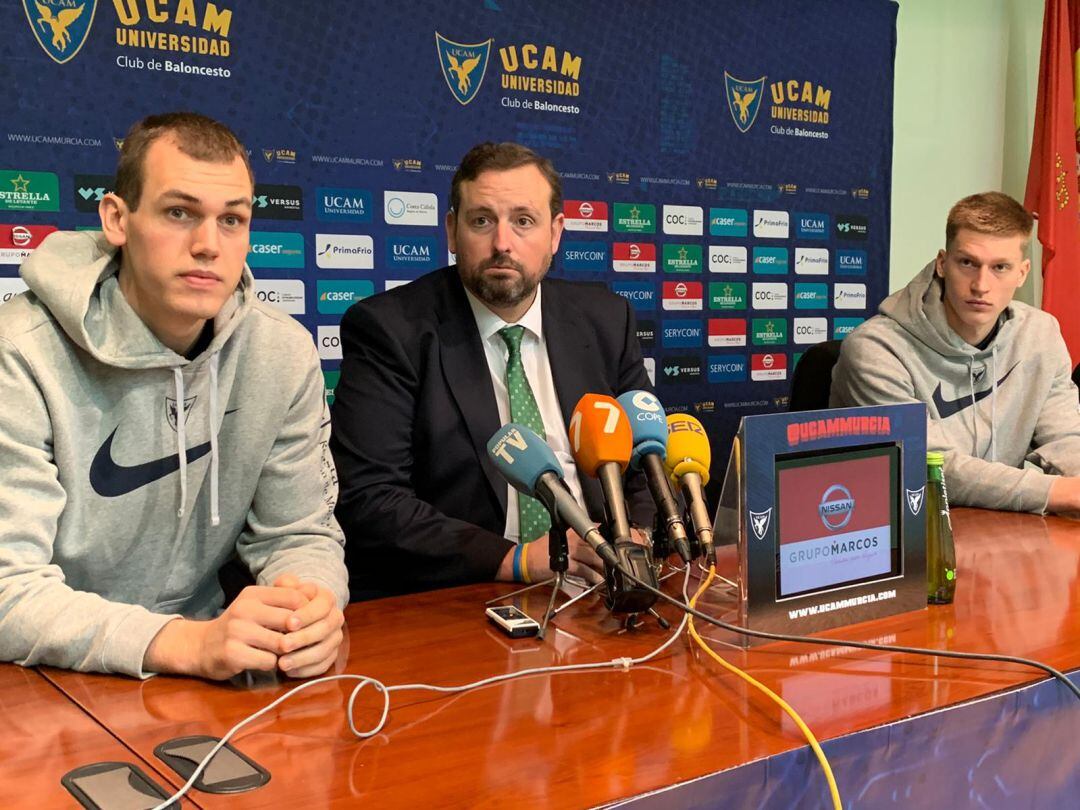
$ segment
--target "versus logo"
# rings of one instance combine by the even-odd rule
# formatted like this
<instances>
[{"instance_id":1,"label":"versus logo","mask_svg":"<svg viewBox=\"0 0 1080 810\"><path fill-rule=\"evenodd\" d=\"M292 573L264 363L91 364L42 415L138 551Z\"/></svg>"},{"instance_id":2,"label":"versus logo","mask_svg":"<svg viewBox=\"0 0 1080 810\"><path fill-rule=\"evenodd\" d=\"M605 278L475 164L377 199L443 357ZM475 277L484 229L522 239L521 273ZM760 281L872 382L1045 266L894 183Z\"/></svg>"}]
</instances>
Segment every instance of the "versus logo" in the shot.
<instances>
[{"instance_id":1,"label":"versus logo","mask_svg":"<svg viewBox=\"0 0 1080 810\"><path fill-rule=\"evenodd\" d=\"M701 282L663 282L663 310L674 311L701 310L703 301L703 290Z\"/></svg>"},{"instance_id":2,"label":"versus logo","mask_svg":"<svg viewBox=\"0 0 1080 810\"><path fill-rule=\"evenodd\" d=\"M710 282L709 287L709 302L710 309L719 310L745 310L747 302L747 288L744 282Z\"/></svg>"},{"instance_id":3,"label":"versus logo","mask_svg":"<svg viewBox=\"0 0 1080 810\"><path fill-rule=\"evenodd\" d=\"M755 246L753 250L753 268L755 274L787 274L789 267L789 254L787 248Z\"/></svg>"},{"instance_id":4,"label":"versus logo","mask_svg":"<svg viewBox=\"0 0 1080 810\"><path fill-rule=\"evenodd\" d=\"M747 362L745 357L739 356L709 356L708 361L708 383L745 382L747 377Z\"/></svg>"},{"instance_id":5,"label":"versus logo","mask_svg":"<svg viewBox=\"0 0 1080 810\"><path fill-rule=\"evenodd\" d=\"M74 203L76 211L83 213L97 213L98 205L105 195L115 190L115 178L111 175L85 174L76 174L74 180Z\"/></svg>"},{"instance_id":6,"label":"versus logo","mask_svg":"<svg viewBox=\"0 0 1080 810\"><path fill-rule=\"evenodd\" d=\"M257 299L266 303L288 314L305 314L305 286L303 281L294 279L255 279L254 289Z\"/></svg>"},{"instance_id":7,"label":"versus logo","mask_svg":"<svg viewBox=\"0 0 1080 810\"><path fill-rule=\"evenodd\" d=\"M650 282L616 282L612 284L612 291L627 299L635 311L650 311L656 309L655 301L656 289Z\"/></svg>"},{"instance_id":8,"label":"versus logo","mask_svg":"<svg viewBox=\"0 0 1080 810\"><path fill-rule=\"evenodd\" d=\"M564 270L577 271L599 272L606 271L609 260L608 250L606 243L592 242L569 241L562 244L562 258Z\"/></svg>"},{"instance_id":9,"label":"versus logo","mask_svg":"<svg viewBox=\"0 0 1080 810\"><path fill-rule=\"evenodd\" d=\"M319 234L315 236L316 252L316 265L323 269L372 269L374 265L373 246L372 237L365 235L337 234Z\"/></svg>"},{"instance_id":10,"label":"versus logo","mask_svg":"<svg viewBox=\"0 0 1080 810\"><path fill-rule=\"evenodd\" d=\"M794 304L796 309L825 309L828 302L828 288L826 283L795 283L795 300Z\"/></svg>"},{"instance_id":11,"label":"versus logo","mask_svg":"<svg viewBox=\"0 0 1080 810\"><path fill-rule=\"evenodd\" d=\"M682 384L695 382L701 379L702 371L700 357L663 357L662 371L665 382Z\"/></svg>"},{"instance_id":12,"label":"versus logo","mask_svg":"<svg viewBox=\"0 0 1080 810\"><path fill-rule=\"evenodd\" d=\"M302 190L299 186L291 185L256 184L252 214L253 218L288 220L303 220Z\"/></svg>"},{"instance_id":13,"label":"versus logo","mask_svg":"<svg viewBox=\"0 0 1080 810\"><path fill-rule=\"evenodd\" d=\"M304 268L304 242L301 234L292 232L267 232L251 231L250 236L250 248L247 257L247 262L250 268L268 268L291 269Z\"/></svg>"},{"instance_id":14,"label":"versus logo","mask_svg":"<svg viewBox=\"0 0 1080 810\"><path fill-rule=\"evenodd\" d=\"M703 336L703 326L701 320L664 320L662 324L662 347L667 348L698 348L702 346Z\"/></svg>"},{"instance_id":15,"label":"versus logo","mask_svg":"<svg viewBox=\"0 0 1080 810\"><path fill-rule=\"evenodd\" d=\"M868 235L868 218L858 215L838 215L836 223L836 232L838 237L842 239L853 240L865 240Z\"/></svg>"},{"instance_id":16,"label":"versus logo","mask_svg":"<svg viewBox=\"0 0 1080 810\"><path fill-rule=\"evenodd\" d=\"M454 98L462 105L466 105L474 99L479 90L485 76L493 39L473 44L465 44L452 41L435 32L437 51L442 74Z\"/></svg>"},{"instance_id":17,"label":"versus logo","mask_svg":"<svg viewBox=\"0 0 1080 810\"><path fill-rule=\"evenodd\" d=\"M653 273L656 271L656 252L655 245L650 243L636 243L616 242L613 246L613 255L612 266L615 272Z\"/></svg>"},{"instance_id":18,"label":"versus logo","mask_svg":"<svg viewBox=\"0 0 1080 810\"><path fill-rule=\"evenodd\" d=\"M85 0L79 3L72 0L23 0L23 7L28 21L38 43L50 58L59 64L64 64L76 56L87 39L95 15L97 0Z\"/></svg>"},{"instance_id":19,"label":"versus logo","mask_svg":"<svg viewBox=\"0 0 1080 810\"><path fill-rule=\"evenodd\" d=\"M760 238L769 238L788 239L790 230L789 223L789 215L788 211L768 210L754 210L754 236Z\"/></svg>"},{"instance_id":20,"label":"versus logo","mask_svg":"<svg viewBox=\"0 0 1080 810\"><path fill-rule=\"evenodd\" d=\"M747 249L743 246L720 246L710 245L709 250L709 268L712 273L738 273L745 274L747 270Z\"/></svg>"},{"instance_id":21,"label":"versus logo","mask_svg":"<svg viewBox=\"0 0 1080 810\"><path fill-rule=\"evenodd\" d=\"M830 219L828 214L820 213L795 213L796 227L796 238L825 240L829 238L830 230Z\"/></svg>"},{"instance_id":22,"label":"versus logo","mask_svg":"<svg viewBox=\"0 0 1080 810\"><path fill-rule=\"evenodd\" d=\"M354 188L342 188L320 187L315 190L318 203L317 218L326 221L346 221L358 223L370 223L372 219L372 195L369 190Z\"/></svg>"},{"instance_id":23,"label":"versus logo","mask_svg":"<svg viewBox=\"0 0 1080 810\"><path fill-rule=\"evenodd\" d=\"M836 271L838 275L865 275L867 271L867 252L860 250L841 249L836 251Z\"/></svg>"},{"instance_id":24,"label":"versus logo","mask_svg":"<svg viewBox=\"0 0 1080 810\"><path fill-rule=\"evenodd\" d=\"M710 208L710 235L717 236L746 237L748 233L748 216L747 211L742 209Z\"/></svg>"},{"instance_id":25,"label":"versus logo","mask_svg":"<svg viewBox=\"0 0 1080 810\"><path fill-rule=\"evenodd\" d=\"M566 200L563 205L564 221L564 230L571 231L604 232L608 231L608 208L606 202L600 201Z\"/></svg>"},{"instance_id":26,"label":"versus logo","mask_svg":"<svg viewBox=\"0 0 1080 810\"><path fill-rule=\"evenodd\" d=\"M795 252L795 274L800 275L827 275L829 270L829 252L827 248L814 248L796 247Z\"/></svg>"},{"instance_id":27,"label":"versus logo","mask_svg":"<svg viewBox=\"0 0 1080 810\"><path fill-rule=\"evenodd\" d=\"M841 484L834 484L827 488L822 496L818 509L820 517L824 526L831 531L837 531L849 523L854 511L855 503L849 490Z\"/></svg>"},{"instance_id":28,"label":"versus logo","mask_svg":"<svg viewBox=\"0 0 1080 810\"><path fill-rule=\"evenodd\" d=\"M317 308L319 313L326 314L338 314L343 313L355 302L374 295L374 282L367 280L357 281L317 281Z\"/></svg>"},{"instance_id":29,"label":"versus logo","mask_svg":"<svg viewBox=\"0 0 1080 810\"><path fill-rule=\"evenodd\" d=\"M725 70L724 75L725 90L729 111L736 126L740 132L745 133L752 127L756 119L761 103L766 76L750 81L735 78Z\"/></svg>"},{"instance_id":30,"label":"versus logo","mask_svg":"<svg viewBox=\"0 0 1080 810\"><path fill-rule=\"evenodd\" d=\"M393 268L409 267L419 269L433 269L437 264L438 249L435 237L426 236L412 237L399 237L391 236L386 238L386 259L389 266Z\"/></svg>"},{"instance_id":31,"label":"versus logo","mask_svg":"<svg viewBox=\"0 0 1080 810\"><path fill-rule=\"evenodd\" d=\"M636 326L637 338L642 348L653 348L656 344L656 330L655 322L651 320L638 320Z\"/></svg>"}]
</instances>

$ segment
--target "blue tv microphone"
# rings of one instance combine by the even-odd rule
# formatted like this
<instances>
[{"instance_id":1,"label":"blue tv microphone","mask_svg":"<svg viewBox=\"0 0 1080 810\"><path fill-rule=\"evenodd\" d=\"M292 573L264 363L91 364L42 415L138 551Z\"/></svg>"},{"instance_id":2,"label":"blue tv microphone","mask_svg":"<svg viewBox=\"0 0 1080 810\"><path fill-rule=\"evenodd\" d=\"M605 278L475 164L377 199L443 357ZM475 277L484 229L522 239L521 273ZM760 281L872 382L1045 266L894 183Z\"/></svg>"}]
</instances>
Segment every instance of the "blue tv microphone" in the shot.
<instances>
[{"instance_id":1,"label":"blue tv microphone","mask_svg":"<svg viewBox=\"0 0 1080 810\"><path fill-rule=\"evenodd\" d=\"M605 540L584 510L577 502L563 481L563 470L547 443L525 425L510 423L497 430L487 444L489 456L499 473L516 489L539 500L551 514L553 520L573 530L589 544L602 560L613 566L618 566L619 560L614 548Z\"/></svg>"},{"instance_id":2,"label":"blue tv microphone","mask_svg":"<svg viewBox=\"0 0 1080 810\"><path fill-rule=\"evenodd\" d=\"M673 494L664 466L668 436L668 429L665 411L656 396L645 390L633 390L623 394L616 399L627 414L632 432L633 449L630 463L632 468L643 471L650 492L656 505L659 519L657 528L672 542L683 561L688 563L692 558L687 532L680 510Z\"/></svg>"}]
</instances>

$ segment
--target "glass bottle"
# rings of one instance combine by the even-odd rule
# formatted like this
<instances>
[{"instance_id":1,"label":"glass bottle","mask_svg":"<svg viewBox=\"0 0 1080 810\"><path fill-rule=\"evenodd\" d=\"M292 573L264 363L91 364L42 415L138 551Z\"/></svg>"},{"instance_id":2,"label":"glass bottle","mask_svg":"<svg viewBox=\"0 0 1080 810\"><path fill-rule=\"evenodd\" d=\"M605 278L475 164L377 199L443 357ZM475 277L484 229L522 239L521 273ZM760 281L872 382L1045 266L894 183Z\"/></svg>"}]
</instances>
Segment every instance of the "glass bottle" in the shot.
<instances>
[{"instance_id":1,"label":"glass bottle","mask_svg":"<svg viewBox=\"0 0 1080 810\"><path fill-rule=\"evenodd\" d=\"M946 489L943 472L944 457L941 452L927 452L926 519L926 555L929 604L947 604L953 602L956 586L956 558Z\"/></svg>"}]
</instances>

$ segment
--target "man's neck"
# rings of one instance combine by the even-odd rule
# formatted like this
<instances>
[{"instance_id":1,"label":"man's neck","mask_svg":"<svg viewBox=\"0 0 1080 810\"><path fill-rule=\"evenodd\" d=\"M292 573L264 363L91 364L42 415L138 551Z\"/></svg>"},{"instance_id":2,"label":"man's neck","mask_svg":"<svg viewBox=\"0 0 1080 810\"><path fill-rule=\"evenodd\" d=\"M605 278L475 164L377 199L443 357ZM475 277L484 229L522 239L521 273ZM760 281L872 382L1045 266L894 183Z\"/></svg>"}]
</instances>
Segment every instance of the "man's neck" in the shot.
<instances>
[{"instance_id":1,"label":"man's neck","mask_svg":"<svg viewBox=\"0 0 1080 810\"><path fill-rule=\"evenodd\" d=\"M514 324L521 320L530 309L535 301L536 295L535 289L528 298L513 306L501 307L497 307L483 301L481 303L505 322L509 324Z\"/></svg>"},{"instance_id":2,"label":"man's neck","mask_svg":"<svg viewBox=\"0 0 1080 810\"><path fill-rule=\"evenodd\" d=\"M160 342L179 355L185 356L199 338L206 323L205 319L190 320L186 319L170 319L155 310L152 302L145 301L133 281L133 274L130 268L122 264L118 276L119 287L125 299L131 308Z\"/></svg>"}]
</instances>

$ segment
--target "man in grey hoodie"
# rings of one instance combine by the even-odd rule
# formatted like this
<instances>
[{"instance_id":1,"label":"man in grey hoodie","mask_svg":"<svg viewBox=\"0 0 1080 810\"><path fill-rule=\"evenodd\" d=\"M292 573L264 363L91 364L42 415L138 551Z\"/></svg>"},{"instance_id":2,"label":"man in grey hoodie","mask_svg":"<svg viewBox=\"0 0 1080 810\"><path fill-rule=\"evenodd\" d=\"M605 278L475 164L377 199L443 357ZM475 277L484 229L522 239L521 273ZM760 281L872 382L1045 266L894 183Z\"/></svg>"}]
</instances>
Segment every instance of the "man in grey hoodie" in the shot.
<instances>
[{"instance_id":1,"label":"man in grey hoodie","mask_svg":"<svg viewBox=\"0 0 1080 810\"><path fill-rule=\"evenodd\" d=\"M862 324L843 341L840 359L834 370L830 404L835 407L915 401L928 404L928 449L943 451L949 496L952 504L1042 513L1080 510L1080 420L1077 389L1071 380L1071 361L1054 316L1011 299L1030 271L1030 260L1024 257L1034 219L1016 200L996 191L962 198L948 213L945 248L903 289L885 299L877 316Z\"/></svg>"},{"instance_id":2,"label":"man in grey hoodie","mask_svg":"<svg viewBox=\"0 0 1080 810\"><path fill-rule=\"evenodd\" d=\"M170 672L223 680L245 669L276 670L299 678L324 672L338 658L347 588L341 531L333 516L338 484L328 449L329 422L317 354L310 335L292 319L257 301L246 259L254 182L245 149L228 128L199 114L181 113L149 117L132 127L121 150L115 189L99 205L103 233L53 233L20 269L29 290L0 308L0 660L133 675ZM216 572L234 555L257 577L225 610Z\"/></svg>"}]
</instances>

